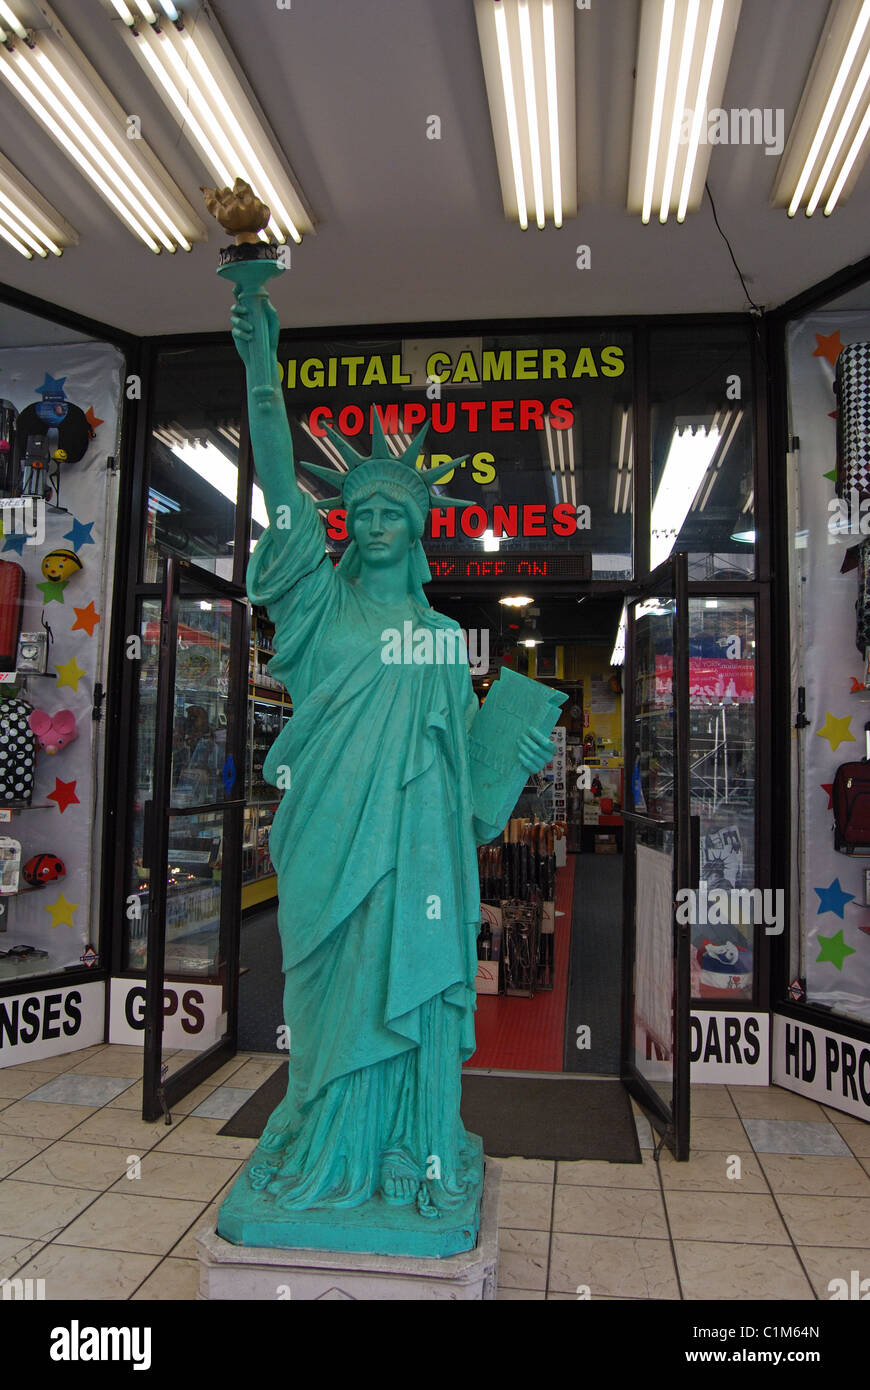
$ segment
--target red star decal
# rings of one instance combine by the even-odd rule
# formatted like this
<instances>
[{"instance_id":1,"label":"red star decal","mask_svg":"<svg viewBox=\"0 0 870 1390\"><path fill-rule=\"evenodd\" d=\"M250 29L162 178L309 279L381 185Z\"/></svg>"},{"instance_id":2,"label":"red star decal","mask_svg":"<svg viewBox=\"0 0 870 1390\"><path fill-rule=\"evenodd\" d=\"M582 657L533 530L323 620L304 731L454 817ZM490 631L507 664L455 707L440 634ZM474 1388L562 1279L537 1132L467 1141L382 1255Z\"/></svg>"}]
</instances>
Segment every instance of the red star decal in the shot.
<instances>
[{"instance_id":1,"label":"red star decal","mask_svg":"<svg viewBox=\"0 0 870 1390\"><path fill-rule=\"evenodd\" d=\"M828 417L836 420L838 412L835 410L828 413Z\"/></svg>"},{"instance_id":2,"label":"red star decal","mask_svg":"<svg viewBox=\"0 0 870 1390\"><path fill-rule=\"evenodd\" d=\"M820 784L822 789L826 794L828 798L828 805L826 809L831 810L832 808L832 795L833 783L829 784Z\"/></svg>"},{"instance_id":3,"label":"red star decal","mask_svg":"<svg viewBox=\"0 0 870 1390\"><path fill-rule=\"evenodd\" d=\"M84 608L74 608L73 610L76 615L76 620L71 627L71 631L79 630L83 630L87 632L89 636L93 636L94 626L101 620L94 607L94 602L92 601Z\"/></svg>"},{"instance_id":4,"label":"red star decal","mask_svg":"<svg viewBox=\"0 0 870 1390\"><path fill-rule=\"evenodd\" d=\"M56 778L54 791L48 794L48 799L56 801L60 812L63 813L70 804L80 804L79 799L75 794L76 781L64 782Z\"/></svg>"},{"instance_id":5,"label":"red star decal","mask_svg":"<svg viewBox=\"0 0 870 1390\"><path fill-rule=\"evenodd\" d=\"M817 345L813 355L823 357L830 362L832 366L836 364L837 359L844 346L840 340L840 329L830 335L815 334Z\"/></svg>"},{"instance_id":6,"label":"red star decal","mask_svg":"<svg viewBox=\"0 0 870 1390\"><path fill-rule=\"evenodd\" d=\"M95 432L97 427L105 421L95 416L93 406L90 406L85 414L86 419L89 427L89 431L92 439L95 437Z\"/></svg>"}]
</instances>

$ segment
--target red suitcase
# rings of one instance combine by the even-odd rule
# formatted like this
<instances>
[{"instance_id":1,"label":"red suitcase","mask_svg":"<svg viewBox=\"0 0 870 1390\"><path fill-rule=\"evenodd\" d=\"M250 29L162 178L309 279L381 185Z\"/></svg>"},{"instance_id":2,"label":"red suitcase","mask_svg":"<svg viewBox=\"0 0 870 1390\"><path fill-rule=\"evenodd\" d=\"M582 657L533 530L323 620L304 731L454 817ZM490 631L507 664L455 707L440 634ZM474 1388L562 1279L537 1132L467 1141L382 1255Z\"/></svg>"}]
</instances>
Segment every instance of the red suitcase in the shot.
<instances>
[{"instance_id":1,"label":"red suitcase","mask_svg":"<svg viewBox=\"0 0 870 1390\"><path fill-rule=\"evenodd\" d=\"M14 671L16 664L18 638L21 626L24 591L24 570L18 563L0 560L0 671Z\"/></svg>"}]
</instances>

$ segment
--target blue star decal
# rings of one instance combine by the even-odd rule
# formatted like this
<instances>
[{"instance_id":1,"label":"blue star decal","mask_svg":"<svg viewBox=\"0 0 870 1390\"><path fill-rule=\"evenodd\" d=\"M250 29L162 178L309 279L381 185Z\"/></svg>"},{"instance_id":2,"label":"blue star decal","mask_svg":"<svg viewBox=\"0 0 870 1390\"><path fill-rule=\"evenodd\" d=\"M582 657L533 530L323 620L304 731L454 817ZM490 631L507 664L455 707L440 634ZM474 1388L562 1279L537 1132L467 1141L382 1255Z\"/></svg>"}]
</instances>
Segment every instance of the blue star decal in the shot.
<instances>
[{"instance_id":1,"label":"blue star decal","mask_svg":"<svg viewBox=\"0 0 870 1390\"><path fill-rule=\"evenodd\" d=\"M29 538L25 535L13 534L5 538L5 543L3 547L3 551L14 551L22 556L24 546Z\"/></svg>"},{"instance_id":2,"label":"blue star decal","mask_svg":"<svg viewBox=\"0 0 870 1390\"><path fill-rule=\"evenodd\" d=\"M90 534L94 523L83 524L74 518L71 531L65 534L63 538L71 541L73 549L77 552L85 544L95 544Z\"/></svg>"},{"instance_id":3,"label":"blue star decal","mask_svg":"<svg viewBox=\"0 0 870 1390\"><path fill-rule=\"evenodd\" d=\"M234 760L231 754L226 759L221 774L226 796L230 796L236 780L236 772Z\"/></svg>"},{"instance_id":4,"label":"blue star decal","mask_svg":"<svg viewBox=\"0 0 870 1390\"><path fill-rule=\"evenodd\" d=\"M854 895L845 892L840 885L839 878L835 878L828 888L815 887L813 891L819 896L819 906L817 910L818 915L831 911L841 918L844 918L844 908L846 903L854 899Z\"/></svg>"},{"instance_id":5,"label":"blue star decal","mask_svg":"<svg viewBox=\"0 0 870 1390\"><path fill-rule=\"evenodd\" d=\"M65 400L64 384L67 378L54 379L46 370L45 379L42 385L36 388L37 392L45 397L58 397Z\"/></svg>"}]
</instances>

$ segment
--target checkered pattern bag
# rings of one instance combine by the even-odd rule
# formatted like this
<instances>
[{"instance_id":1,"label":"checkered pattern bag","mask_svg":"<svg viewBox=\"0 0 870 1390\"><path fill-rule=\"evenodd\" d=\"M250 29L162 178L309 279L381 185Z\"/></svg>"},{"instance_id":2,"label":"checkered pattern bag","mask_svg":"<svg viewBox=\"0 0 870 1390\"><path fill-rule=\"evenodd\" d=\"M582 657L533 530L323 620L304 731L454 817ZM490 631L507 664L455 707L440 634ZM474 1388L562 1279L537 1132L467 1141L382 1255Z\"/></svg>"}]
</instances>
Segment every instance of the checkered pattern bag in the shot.
<instances>
[{"instance_id":1,"label":"checkered pattern bag","mask_svg":"<svg viewBox=\"0 0 870 1390\"><path fill-rule=\"evenodd\" d=\"M852 491L856 491L860 499L870 498L870 343L860 342L847 345L837 358L834 387L837 397L837 480L836 489L838 496L849 499Z\"/></svg>"},{"instance_id":2,"label":"checkered pattern bag","mask_svg":"<svg viewBox=\"0 0 870 1390\"><path fill-rule=\"evenodd\" d=\"M863 659L870 648L870 539L857 546L858 564L858 594L856 602L856 645Z\"/></svg>"}]
</instances>

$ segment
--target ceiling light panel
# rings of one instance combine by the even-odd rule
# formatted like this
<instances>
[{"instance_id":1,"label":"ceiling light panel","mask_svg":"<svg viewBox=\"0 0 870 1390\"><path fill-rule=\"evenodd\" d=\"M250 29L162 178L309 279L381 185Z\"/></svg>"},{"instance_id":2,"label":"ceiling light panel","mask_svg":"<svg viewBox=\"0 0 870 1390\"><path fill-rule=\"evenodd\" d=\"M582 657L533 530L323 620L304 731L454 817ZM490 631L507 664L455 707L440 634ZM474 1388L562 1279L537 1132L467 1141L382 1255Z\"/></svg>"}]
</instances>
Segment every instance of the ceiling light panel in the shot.
<instances>
[{"instance_id":1,"label":"ceiling light panel","mask_svg":"<svg viewBox=\"0 0 870 1390\"><path fill-rule=\"evenodd\" d=\"M3 0L2 15L7 28L7 41L0 49L0 78L95 188L127 228L153 251L190 250L192 242L206 240L206 227L142 139L127 139L127 114L47 5L40 5L41 26L20 37L25 11L17 0Z\"/></svg>"},{"instance_id":2,"label":"ceiling light panel","mask_svg":"<svg viewBox=\"0 0 870 1390\"><path fill-rule=\"evenodd\" d=\"M475 12L505 215L525 230L532 221L542 230L548 221L558 227L577 212L577 183L574 0L475 0Z\"/></svg>"},{"instance_id":3,"label":"ceiling light panel","mask_svg":"<svg viewBox=\"0 0 870 1390\"><path fill-rule=\"evenodd\" d=\"M627 207L647 224L655 216L663 224L673 213L681 223L689 212L696 211L701 204L710 157L710 113L720 109L741 6L741 0L642 0L638 43Z\"/></svg>"},{"instance_id":4,"label":"ceiling light panel","mask_svg":"<svg viewBox=\"0 0 870 1390\"><path fill-rule=\"evenodd\" d=\"M39 193L33 185L0 153L0 236L28 259L36 257L46 259L51 255L60 256L64 248L78 243L78 233Z\"/></svg>"},{"instance_id":5,"label":"ceiling light panel","mask_svg":"<svg viewBox=\"0 0 870 1390\"><path fill-rule=\"evenodd\" d=\"M285 243L289 238L298 243L304 234L313 232L313 222L294 177L237 66L209 7L201 3L193 12L179 12L175 23L168 16L169 5L161 6L159 14L149 5L154 20L133 14L124 0L106 0L126 41L159 96L175 119L213 182L220 187L229 186L242 177L270 209L271 219L260 239Z\"/></svg>"},{"instance_id":6,"label":"ceiling light panel","mask_svg":"<svg viewBox=\"0 0 870 1390\"><path fill-rule=\"evenodd\" d=\"M792 217L802 208L810 216L820 207L827 216L848 197L867 159L870 124L870 0L833 0L779 166L771 197L772 206L785 207Z\"/></svg>"}]
</instances>

